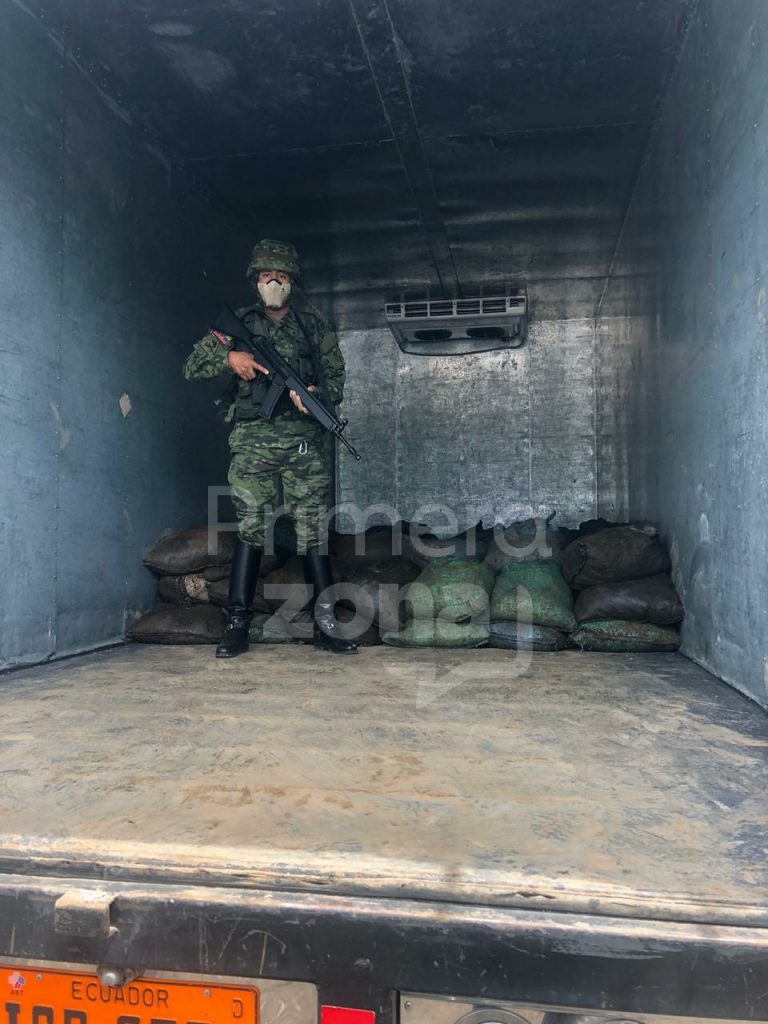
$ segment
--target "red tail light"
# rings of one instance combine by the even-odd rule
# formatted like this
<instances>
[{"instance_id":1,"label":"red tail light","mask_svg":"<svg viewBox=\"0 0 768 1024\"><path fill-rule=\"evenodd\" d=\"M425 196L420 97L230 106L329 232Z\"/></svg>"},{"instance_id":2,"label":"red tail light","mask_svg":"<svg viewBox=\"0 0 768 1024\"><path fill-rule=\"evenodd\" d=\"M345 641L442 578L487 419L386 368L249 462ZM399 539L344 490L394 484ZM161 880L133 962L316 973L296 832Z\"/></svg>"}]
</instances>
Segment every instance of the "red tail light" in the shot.
<instances>
[{"instance_id":1,"label":"red tail light","mask_svg":"<svg viewBox=\"0 0 768 1024\"><path fill-rule=\"evenodd\" d=\"M375 1024L375 1012L372 1010L358 1009L325 1005L321 1007L320 1024Z\"/></svg>"}]
</instances>

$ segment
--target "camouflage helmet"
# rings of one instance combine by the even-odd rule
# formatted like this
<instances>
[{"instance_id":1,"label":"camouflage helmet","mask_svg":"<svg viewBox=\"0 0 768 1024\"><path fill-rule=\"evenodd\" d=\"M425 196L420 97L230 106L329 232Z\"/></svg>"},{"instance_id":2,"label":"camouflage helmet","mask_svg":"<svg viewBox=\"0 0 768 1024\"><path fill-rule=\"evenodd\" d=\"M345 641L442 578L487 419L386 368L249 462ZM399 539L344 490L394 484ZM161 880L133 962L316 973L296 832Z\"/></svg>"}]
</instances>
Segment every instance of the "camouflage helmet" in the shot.
<instances>
[{"instance_id":1,"label":"camouflage helmet","mask_svg":"<svg viewBox=\"0 0 768 1024\"><path fill-rule=\"evenodd\" d=\"M294 278L299 276L298 254L294 246L288 242L271 239L262 239L255 245L250 258L247 275L250 280L262 270L275 270L283 272Z\"/></svg>"}]
</instances>

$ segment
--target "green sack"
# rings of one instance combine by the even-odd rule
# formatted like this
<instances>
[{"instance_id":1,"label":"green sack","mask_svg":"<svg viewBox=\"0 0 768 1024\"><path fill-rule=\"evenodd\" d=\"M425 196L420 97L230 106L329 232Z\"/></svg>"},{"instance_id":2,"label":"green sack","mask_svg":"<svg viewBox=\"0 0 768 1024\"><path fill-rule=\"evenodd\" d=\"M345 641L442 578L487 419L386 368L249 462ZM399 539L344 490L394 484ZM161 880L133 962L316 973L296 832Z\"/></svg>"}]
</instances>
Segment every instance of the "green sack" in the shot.
<instances>
[{"instance_id":1,"label":"green sack","mask_svg":"<svg viewBox=\"0 0 768 1024\"><path fill-rule=\"evenodd\" d=\"M493 568L474 559L455 556L444 556L432 560L408 588L405 599L408 618L431 621L437 618L456 623L466 622L478 618L488 621L489 598L495 574Z\"/></svg>"},{"instance_id":2,"label":"green sack","mask_svg":"<svg viewBox=\"0 0 768 1024\"><path fill-rule=\"evenodd\" d=\"M474 648L484 646L489 642L489 626L472 622L458 624L439 619L430 621L421 619L417 619L410 622L399 631L385 633L382 637L383 643L397 647L433 647Z\"/></svg>"},{"instance_id":3,"label":"green sack","mask_svg":"<svg viewBox=\"0 0 768 1024\"><path fill-rule=\"evenodd\" d=\"M496 580L491 599L491 620L521 621L568 632L576 628L576 622L573 612L573 597L557 563L549 560L511 562L502 567Z\"/></svg>"},{"instance_id":4,"label":"green sack","mask_svg":"<svg viewBox=\"0 0 768 1024\"><path fill-rule=\"evenodd\" d=\"M249 638L251 642L258 643L285 644L312 641L313 627L311 618L307 615L296 621L289 622L278 614L272 613L255 613L252 618L249 630Z\"/></svg>"},{"instance_id":5,"label":"green sack","mask_svg":"<svg viewBox=\"0 0 768 1024\"><path fill-rule=\"evenodd\" d=\"M607 619L594 621L582 624L571 636L571 642L583 650L598 652L663 652L676 651L680 644L680 636L676 629L653 624L620 620Z\"/></svg>"}]
</instances>

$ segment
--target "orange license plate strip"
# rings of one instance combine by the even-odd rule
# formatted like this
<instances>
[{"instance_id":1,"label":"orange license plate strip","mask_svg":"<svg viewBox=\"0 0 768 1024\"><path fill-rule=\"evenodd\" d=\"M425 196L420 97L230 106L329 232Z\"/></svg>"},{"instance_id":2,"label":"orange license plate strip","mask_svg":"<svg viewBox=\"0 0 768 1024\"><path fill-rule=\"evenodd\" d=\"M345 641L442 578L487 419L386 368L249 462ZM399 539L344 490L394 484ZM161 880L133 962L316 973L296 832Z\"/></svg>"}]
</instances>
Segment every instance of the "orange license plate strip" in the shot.
<instances>
[{"instance_id":1,"label":"orange license plate strip","mask_svg":"<svg viewBox=\"0 0 768 1024\"><path fill-rule=\"evenodd\" d=\"M100 986L96 975L55 969L1 965L0 970L0 1024L259 1024L259 997L258 988L160 979L139 979L119 988Z\"/></svg>"}]
</instances>

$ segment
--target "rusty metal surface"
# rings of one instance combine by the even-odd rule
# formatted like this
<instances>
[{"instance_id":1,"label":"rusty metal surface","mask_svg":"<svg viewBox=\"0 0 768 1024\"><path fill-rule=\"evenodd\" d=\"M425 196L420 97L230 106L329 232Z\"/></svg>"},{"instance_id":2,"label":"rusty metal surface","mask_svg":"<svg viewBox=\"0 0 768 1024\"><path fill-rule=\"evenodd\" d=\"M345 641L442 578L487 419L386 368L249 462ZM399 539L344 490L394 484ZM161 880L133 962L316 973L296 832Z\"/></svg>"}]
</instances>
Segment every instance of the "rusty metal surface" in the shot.
<instances>
[{"instance_id":1,"label":"rusty metal surface","mask_svg":"<svg viewBox=\"0 0 768 1024\"><path fill-rule=\"evenodd\" d=\"M768 926L768 877L764 850L768 805L762 780L768 760L768 724L759 710L687 660L674 656L539 655L522 661L506 652L366 649L351 663L318 658L312 650L262 647L230 664L219 665L209 649L135 647L21 672L4 680L4 769L2 774L0 868L11 871L283 889L426 899L682 921Z\"/></svg>"}]
</instances>

